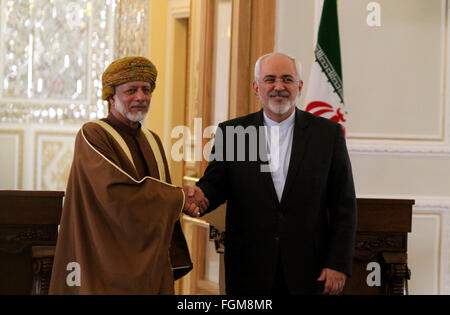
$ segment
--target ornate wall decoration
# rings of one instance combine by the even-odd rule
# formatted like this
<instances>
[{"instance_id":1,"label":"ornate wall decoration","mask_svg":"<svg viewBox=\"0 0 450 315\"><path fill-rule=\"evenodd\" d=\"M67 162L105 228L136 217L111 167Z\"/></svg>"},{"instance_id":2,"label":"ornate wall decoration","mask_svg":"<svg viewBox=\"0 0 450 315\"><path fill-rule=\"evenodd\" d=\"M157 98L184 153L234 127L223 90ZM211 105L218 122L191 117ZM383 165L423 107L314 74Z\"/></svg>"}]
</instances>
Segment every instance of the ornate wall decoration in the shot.
<instances>
[{"instance_id":1,"label":"ornate wall decoration","mask_svg":"<svg viewBox=\"0 0 450 315\"><path fill-rule=\"evenodd\" d=\"M35 189L42 190L65 190L70 169L72 163L74 146L74 134L37 133L35 142L36 146L36 153L35 157L36 169L36 180Z\"/></svg>"},{"instance_id":2,"label":"ornate wall decoration","mask_svg":"<svg viewBox=\"0 0 450 315\"><path fill-rule=\"evenodd\" d=\"M147 1L91 0L70 1L60 0L17 0L0 2L0 122L18 122L61 123L85 121L105 116L107 109L101 98L101 75L107 65L117 57L130 54L141 55L145 54L147 10Z\"/></svg>"},{"instance_id":3,"label":"ornate wall decoration","mask_svg":"<svg viewBox=\"0 0 450 315\"><path fill-rule=\"evenodd\" d=\"M145 41L147 31L148 1L136 0L129 0L125 1L118 1L115 22L115 34L116 32L115 49L118 57L145 55L146 47L146 39Z\"/></svg>"}]
</instances>

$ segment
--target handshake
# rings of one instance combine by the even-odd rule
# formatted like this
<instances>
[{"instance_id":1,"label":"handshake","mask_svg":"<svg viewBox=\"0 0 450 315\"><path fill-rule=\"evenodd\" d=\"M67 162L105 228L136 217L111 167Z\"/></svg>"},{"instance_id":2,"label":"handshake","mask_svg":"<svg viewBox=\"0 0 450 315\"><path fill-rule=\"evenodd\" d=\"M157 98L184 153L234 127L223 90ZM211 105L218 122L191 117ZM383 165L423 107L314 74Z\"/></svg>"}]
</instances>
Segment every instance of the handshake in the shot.
<instances>
[{"instance_id":1,"label":"handshake","mask_svg":"<svg viewBox=\"0 0 450 315\"><path fill-rule=\"evenodd\" d=\"M185 202L183 212L188 215L192 217L199 217L209 206L209 200L205 196L202 190L197 186L184 186L183 188L185 195Z\"/></svg>"}]
</instances>

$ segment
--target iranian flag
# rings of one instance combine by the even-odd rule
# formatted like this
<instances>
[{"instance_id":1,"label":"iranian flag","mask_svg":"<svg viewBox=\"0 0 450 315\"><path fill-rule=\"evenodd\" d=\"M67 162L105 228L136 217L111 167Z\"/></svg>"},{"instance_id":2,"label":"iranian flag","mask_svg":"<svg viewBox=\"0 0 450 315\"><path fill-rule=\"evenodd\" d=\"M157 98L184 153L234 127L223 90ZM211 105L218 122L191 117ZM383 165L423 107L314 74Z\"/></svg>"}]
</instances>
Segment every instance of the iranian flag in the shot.
<instances>
[{"instance_id":1,"label":"iranian flag","mask_svg":"<svg viewBox=\"0 0 450 315\"><path fill-rule=\"evenodd\" d=\"M330 119L343 125L346 120L346 111L344 110L343 87L341 65L340 47L337 10L337 0L320 0L316 2L316 17L320 17L317 29L317 39L315 47L315 60L312 65L306 97L306 103L305 111Z\"/></svg>"}]
</instances>

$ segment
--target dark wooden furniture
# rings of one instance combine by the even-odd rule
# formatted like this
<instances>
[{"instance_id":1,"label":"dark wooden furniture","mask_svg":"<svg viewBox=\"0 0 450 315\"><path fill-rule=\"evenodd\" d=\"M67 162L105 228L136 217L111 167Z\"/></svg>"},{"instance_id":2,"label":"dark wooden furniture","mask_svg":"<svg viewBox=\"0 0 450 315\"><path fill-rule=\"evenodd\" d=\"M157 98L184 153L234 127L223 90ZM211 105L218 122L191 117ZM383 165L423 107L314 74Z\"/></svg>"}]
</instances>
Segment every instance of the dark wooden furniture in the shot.
<instances>
[{"instance_id":1,"label":"dark wooden furniture","mask_svg":"<svg viewBox=\"0 0 450 315\"><path fill-rule=\"evenodd\" d=\"M410 271L407 265L407 233L411 231L413 200L371 199L358 199L358 220L353 267L353 275L347 281L343 294L374 295L408 295L408 288L407 281L410 277Z\"/></svg>"},{"instance_id":2,"label":"dark wooden furniture","mask_svg":"<svg viewBox=\"0 0 450 315\"><path fill-rule=\"evenodd\" d=\"M0 294L47 294L49 285L55 247L57 239L58 227L62 210L62 200L65 192L57 191L15 191L5 190L0 192Z\"/></svg>"}]
</instances>

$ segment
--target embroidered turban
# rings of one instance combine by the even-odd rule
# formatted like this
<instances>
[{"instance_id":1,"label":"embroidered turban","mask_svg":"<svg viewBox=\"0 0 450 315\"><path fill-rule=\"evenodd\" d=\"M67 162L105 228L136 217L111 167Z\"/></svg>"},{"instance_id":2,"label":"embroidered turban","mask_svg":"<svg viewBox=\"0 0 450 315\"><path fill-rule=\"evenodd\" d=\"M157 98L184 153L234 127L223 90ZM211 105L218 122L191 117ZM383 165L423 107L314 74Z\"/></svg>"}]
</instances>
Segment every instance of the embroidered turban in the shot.
<instances>
[{"instance_id":1,"label":"embroidered turban","mask_svg":"<svg viewBox=\"0 0 450 315\"><path fill-rule=\"evenodd\" d=\"M149 82L151 86L151 93L155 88L157 73L157 69L151 61L144 57L124 57L126 58L118 59L110 64L102 75L102 99L106 100L115 94L115 87L122 84L133 81L142 81Z\"/></svg>"}]
</instances>

